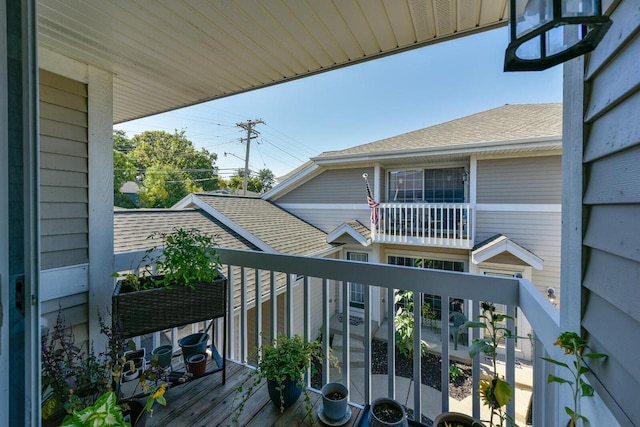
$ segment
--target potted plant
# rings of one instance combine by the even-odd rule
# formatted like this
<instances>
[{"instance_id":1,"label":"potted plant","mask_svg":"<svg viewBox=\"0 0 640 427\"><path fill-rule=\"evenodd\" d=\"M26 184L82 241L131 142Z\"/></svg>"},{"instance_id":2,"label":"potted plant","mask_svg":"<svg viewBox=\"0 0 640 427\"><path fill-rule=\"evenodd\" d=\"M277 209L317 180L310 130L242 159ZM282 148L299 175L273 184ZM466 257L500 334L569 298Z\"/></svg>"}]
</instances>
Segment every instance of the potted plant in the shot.
<instances>
[{"instance_id":1,"label":"potted plant","mask_svg":"<svg viewBox=\"0 0 640 427\"><path fill-rule=\"evenodd\" d=\"M564 368L570 372L571 377L568 379L549 374L548 379L549 383L556 382L562 384L567 384L571 387L573 408L565 407L565 411L570 417L567 427L577 427L580 419L586 424L589 420L579 413L579 402L581 397L591 397L594 393L594 388L583 380L582 376L591 371L587 364L585 363L586 359L598 359L607 358L606 354L592 352L586 341L581 336L574 332L562 332L554 344L560 346L564 351L565 355L569 355L573 356L573 368L566 363L550 358L542 358L543 360Z\"/></svg>"},{"instance_id":2,"label":"potted plant","mask_svg":"<svg viewBox=\"0 0 640 427\"><path fill-rule=\"evenodd\" d=\"M483 332L483 338L475 339L469 349L469 355L473 357L482 352L491 357L493 375L488 379L481 380L479 386L479 394L484 404L489 407L491 411L489 420L490 426L505 426L508 421L510 426L515 426L515 421L506 411L506 405L512 400L513 390L510 384L500 377L497 371L497 348L506 341L506 339L515 338L511 331L503 325L506 320L513 317L498 312L493 304L483 302L481 306L482 314L478 316L478 320L465 323L464 328L482 328ZM473 425L481 425L477 423Z\"/></svg>"},{"instance_id":3,"label":"potted plant","mask_svg":"<svg viewBox=\"0 0 640 427\"><path fill-rule=\"evenodd\" d=\"M408 426L408 422L405 409L400 403L395 400L388 398L382 397L374 400L370 406L368 422L369 427L404 427Z\"/></svg>"},{"instance_id":4,"label":"potted plant","mask_svg":"<svg viewBox=\"0 0 640 427\"><path fill-rule=\"evenodd\" d=\"M216 252L214 238L195 230L177 229L170 233L154 233L148 238L161 240L161 247L153 247L146 251L136 274L128 273L121 276L115 273L120 279L117 283L112 298L114 320L118 325L124 337L133 337L156 331L224 316L226 295L226 279L219 271L220 264ZM155 274L151 272L155 262Z\"/></svg>"},{"instance_id":5,"label":"potted plant","mask_svg":"<svg viewBox=\"0 0 640 427\"><path fill-rule=\"evenodd\" d=\"M338 423L343 420L345 422L351 417L351 412L348 403L348 389L344 384L336 382L324 384L321 391L322 397L322 406L319 408L318 413L322 421L326 423Z\"/></svg>"},{"instance_id":6,"label":"potted plant","mask_svg":"<svg viewBox=\"0 0 640 427\"><path fill-rule=\"evenodd\" d=\"M104 426L127 427L132 425L124 420L121 407L117 402L117 397L114 392L110 391L104 393L97 399L93 405L88 406L82 410L74 411L71 417L69 417L62 423L61 427L75 426L73 427L96 426Z\"/></svg>"},{"instance_id":7,"label":"potted plant","mask_svg":"<svg viewBox=\"0 0 640 427\"><path fill-rule=\"evenodd\" d=\"M283 412L288 407L292 406L303 393L307 414L313 425L317 425L312 412L313 408L306 386L305 375L310 368L314 374L314 363L323 361L322 344L318 341L306 342L301 336L295 335L290 338L280 333L271 345L264 345L256 349L257 368L250 374L250 378L245 389L242 385L237 388L236 399L240 398L240 402L231 421L237 424L246 402L253 390L263 380L267 381L269 395L273 403ZM331 366L337 366L337 359L330 353L330 362Z\"/></svg>"},{"instance_id":8,"label":"potted plant","mask_svg":"<svg viewBox=\"0 0 640 427\"><path fill-rule=\"evenodd\" d=\"M126 350L135 350L131 341L125 341L115 330L108 326L100 313L98 315L101 331L107 338L107 347L104 352L96 353L92 345L86 343L82 345L76 344L72 328L67 325L60 309L56 323L48 334L43 336L41 345L43 397L42 414L42 425L59 426L65 416L72 425L77 425L78 419L100 420L102 416L108 416L110 420L118 420L121 412L124 421L138 426L143 425L145 410L149 413L155 403L166 404L164 393L168 385L164 380L162 371L152 359L151 364L140 363L140 367L136 368L134 359L125 357ZM138 390L148 395L146 402L142 403L132 399L123 400L121 390L124 374L128 370L134 370L139 374L133 395ZM112 401L115 395L115 407Z\"/></svg>"}]
</instances>

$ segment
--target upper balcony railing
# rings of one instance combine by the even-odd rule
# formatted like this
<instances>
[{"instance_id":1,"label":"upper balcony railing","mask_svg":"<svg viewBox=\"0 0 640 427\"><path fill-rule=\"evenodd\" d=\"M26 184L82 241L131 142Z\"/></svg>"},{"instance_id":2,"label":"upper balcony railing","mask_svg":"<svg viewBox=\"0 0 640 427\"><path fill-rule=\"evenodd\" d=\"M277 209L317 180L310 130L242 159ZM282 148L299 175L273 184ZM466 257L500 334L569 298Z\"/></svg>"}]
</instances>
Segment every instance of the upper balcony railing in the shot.
<instances>
[{"instance_id":1,"label":"upper balcony railing","mask_svg":"<svg viewBox=\"0 0 640 427\"><path fill-rule=\"evenodd\" d=\"M465 249L471 249L473 245L472 209L470 204L458 203L381 203L376 209L378 222L372 226L372 241L380 243L394 243L414 245L446 247Z\"/></svg>"},{"instance_id":2,"label":"upper balcony railing","mask_svg":"<svg viewBox=\"0 0 640 427\"><path fill-rule=\"evenodd\" d=\"M518 307L535 330L531 338L534 346L533 377L533 425L556 425L559 414L555 387L546 383L547 374L553 371L553 366L540 360L542 356L562 359L560 349L552 345L559 333L559 314L533 285L525 279L496 277L409 267L228 249L218 249L219 254L229 280L229 313L226 330L228 342L226 358L243 363L249 362L249 347L258 346L281 330L290 335L297 333L309 340L316 339L319 331L322 337L330 336L330 316L340 310L335 301L349 301L351 283L364 284L364 351L363 375L352 376L350 343L352 327L348 321L342 322L341 382L350 384L361 379L362 383L355 385L364 397L364 405L382 394L396 399L397 392L394 316L387 316L388 363L387 386L372 391L372 295L379 295L387 313L395 313L393 298L384 294L399 289L414 291L414 300L421 300L423 294L439 295L444 302L452 298L465 298L469 310L466 314L470 320L479 314L480 301L506 305L506 313L513 316ZM449 339L449 322L441 321L441 382L448 385L450 360ZM472 359L473 402L470 416L481 419L481 404L477 392L481 374L481 359L477 356ZM515 388L515 343L507 339L504 351L504 377ZM124 271L143 255L143 250L115 255L116 270ZM421 310L414 310L413 353L419 355L422 336L421 326ZM424 413L422 387L411 387L408 405L417 413ZM328 362L330 340L323 340L325 361L322 372L322 384L330 381ZM449 410L449 392L444 386L440 406L442 413ZM421 378L421 358L414 358L412 378ZM449 319L449 304L443 303L441 307L441 319ZM514 417L516 401L519 397L517 393L506 411ZM479 331L473 328L469 333L469 342L479 337ZM223 329L218 323L216 336L219 340ZM507 327L513 329L513 321L507 321Z\"/></svg>"}]
</instances>

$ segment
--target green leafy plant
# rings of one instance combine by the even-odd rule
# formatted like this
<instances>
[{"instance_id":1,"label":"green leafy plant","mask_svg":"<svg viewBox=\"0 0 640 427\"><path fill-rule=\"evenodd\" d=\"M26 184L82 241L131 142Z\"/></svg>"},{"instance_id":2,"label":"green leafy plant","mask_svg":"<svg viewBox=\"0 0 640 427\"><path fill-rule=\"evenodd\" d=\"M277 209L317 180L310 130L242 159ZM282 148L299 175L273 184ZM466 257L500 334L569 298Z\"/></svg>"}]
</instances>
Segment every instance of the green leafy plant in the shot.
<instances>
[{"instance_id":1,"label":"green leafy plant","mask_svg":"<svg viewBox=\"0 0 640 427\"><path fill-rule=\"evenodd\" d=\"M313 413L313 405L310 399L304 378L307 370L311 368L311 374L315 374L314 362L321 362L323 358L322 345L320 341L307 342L298 334L290 338L280 333L272 344L260 346L254 350L258 368L251 372L247 387L239 386L234 400L240 399L239 405L235 411L231 421L237 424L246 402L250 397L253 390L264 380L271 380L277 383L276 389L280 395L279 404L281 413L285 410L284 405L283 393L285 386L284 382L288 379L292 380L301 388L304 395L305 409L312 424L316 425ZM331 366L337 366L337 359L331 352L329 360Z\"/></svg>"},{"instance_id":2,"label":"green leafy plant","mask_svg":"<svg viewBox=\"0 0 640 427\"><path fill-rule=\"evenodd\" d=\"M97 399L93 405L88 406L82 410L74 411L72 415L63 422L62 427L66 427L70 426L77 427L100 427L105 426L128 427L132 424L124 421L121 407L117 402L117 397L114 392L108 391L103 394Z\"/></svg>"},{"instance_id":3,"label":"green leafy plant","mask_svg":"<svg viewBox=\"0 0 640 427\"><path fill-rule=\"evenodd\" d=\"M395 305L401 303L396 312L394 323L396 335L396 344L400 352L406 357L413 358L413 341L414 319L413 310L414 304L412 291L399 291L395 294L394 301ZM426 341L421 340L421 355L426 354L428 348Z\"/></svg>"},{"instance_id":4,"label":"green leafy plant","mask_svg":"<svg viewBox=\"0 0 640 427\"><path fill-rule=\"evenodd\" d=\"M497 348L508 339L515 337L509 329L503 326L503 322L513 317L497 312L494 304L486 303L481 303L482 314L478 316L477 321L467 322L464 326L470 328L480 328L484 330L484 338L475 339L469 349L471 358L482 352L491 357L493 371L493 375L490 379L481 380L479 386L479 393L483 403L489 407L491 411L490 420L486 420L493 426L503 426L508 422L510 426L515 426L515 420L507 414L505 406L513 399L513 390L510 384L497 374Z\"/></svg>"},{"instance_id":5,"label":"green leafy plant","mask_svg":"<svg viewBox=\"0 0 640 427\"><path fill-rule=\"evenodd\" d=\"M579 413L579 401L581 397L590 397L594 395L594 390L592 386L584 381L583 376L587 373L591 371L586 362L587 359L602 359L608 356L605 354L592 352L586 341L581 336L574 332L562 332L554 344L560 346L564 351L565 355L569 355L573 356L572 367L568 364L551 358L542 358L543 360L567 369L571 375L571 379L567 379L550 374L548 377L548 383L556 382L562 384L568 384L572 389L573 408L565 407L566 412L570 418L569 427L576 427L579 419L587 423L587 418Z\"/></svg>"},{"instance_id":6,"label":"green leafy plant","mask_svg":"<svg viewBox=\"0 0 640 427\"><path fill-rule=\"evenodd\" d=\"M67 324L60 309L56 322L49 334L43 336L41 343L42 377L42 416L45 420L54 414L60 403L73 419L76 413L81 413L82 417L105 410L111 403L110 399L99 401L112 391L117 400L122 397L120 391L123 374L127 369L134 369L132 361L127 361L124 355L126 350L136 350L132 340L124 340L118 332L117 326L111 327L99 311L98 316L101 333L107 338L107 346L105 352L95 353L92 343L77 344L72 327ZM155 403L166 405L164 394L168 386L166 380L168 374L157 366L157 358L152 358L151 363L146 365L137 381L133 396L139 392L148 395L145 407L150 414ZM109 421L115 413L109 409Z\"/></svg>"},{"instance_id":7,"label":"green leafy plant","mask_svg":"<svg viewBox=\"0 0 640 427\"><path fill-rule=\"evenodd\" d=\"M214 281L219 275L220 262L216 252L216 245L214 237L201 233L199 230L178 228L170 233L152 233L147 239L160 239L162 243L147 250L137 269L138 273L113 274L112 276L123 279L123 292L129 292L162 287L169 288L176 286L188 286L192 288L198 283ZM152 267L155 263L155 275Z\"/></svg>"},{"instance_id":8,"label":"green leafy plant","mask_svg":"<svg viewBox=\"0 0 640 427\"><path fill-rule=\"evenodd\" d=\"M451 379L451 380L455 381L459 378L463 377L464 376L464 372L459 367L452 363L449 367L449 375Z\"/></svg>"}]
</instances>

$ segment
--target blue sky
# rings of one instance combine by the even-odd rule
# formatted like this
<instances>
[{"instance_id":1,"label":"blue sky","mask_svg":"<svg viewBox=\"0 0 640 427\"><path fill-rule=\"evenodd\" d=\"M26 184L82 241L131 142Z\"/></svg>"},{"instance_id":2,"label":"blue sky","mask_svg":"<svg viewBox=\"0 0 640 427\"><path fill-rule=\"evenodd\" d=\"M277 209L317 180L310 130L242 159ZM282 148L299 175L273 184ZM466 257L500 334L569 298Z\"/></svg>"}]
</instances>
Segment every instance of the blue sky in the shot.
<instances>
[{"instance_id":1,"label":"blue sky","mask_svg":"<svg viewBox=\"0 0 640 427\"><path fill-rule=\"evenodd\" d=\"M278 176L285 174L310 158L324 151L337 150L382 139L507 104L562 102L562 65L542 72L506 73L502 72L504 53L508 39L506 27L469 37L465 37L302 79L150 117L116 125L130 136L148 130L186 130L187 137L197 146L218 154L217 164L223 177L228 177L235 169L244 167L245 146L239 140L245 133L234 124L251 119L263 119L267 124L256 126L261 136L251 144L250 169L270 168Z\"/></svg>"}]
</instances>

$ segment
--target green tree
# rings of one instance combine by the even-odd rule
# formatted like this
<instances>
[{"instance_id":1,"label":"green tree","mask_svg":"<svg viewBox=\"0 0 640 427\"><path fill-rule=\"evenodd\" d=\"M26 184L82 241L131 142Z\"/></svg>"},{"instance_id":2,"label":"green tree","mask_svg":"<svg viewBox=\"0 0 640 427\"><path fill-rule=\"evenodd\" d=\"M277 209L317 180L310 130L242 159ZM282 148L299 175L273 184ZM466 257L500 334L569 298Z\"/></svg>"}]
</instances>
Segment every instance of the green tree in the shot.
<instances>
[{"instance_id":1,"label":"green tree","mask_svg":"<svg viewBox=\"0 0 640 427\"><path fill-rule=\"evenodd\" d=\"M136 207L134 202L127 196L123 194L120 190L124 183L130 181L136 181L137 170L133 162L128 159L126 154L115 149L113 150L114 160L114 205L119 207L132 208Z\"/></svg>"},{"instance_id":2,"label":"green tree","mask_svg":"<svg viewBox=\"0 0 640 427\"><path fill-rule=\"evenodd\" d=\"M136 171L136 180L141 186L140 205L144 207L170 207L190 192L215 190L219 188L217 169L215 165L218 156L203 149L198 152L183 130L172 133L161 131L146 131L127 139L124 132L115 130L114 135L114 148L125 156L127 160L133 164Z\"/></svg>"},{"instance_id":3,"label":"green tree","mask_svg":"<svg viewBox=\"0 0 640 427\"><path fill-rule=\"evenodd\" d=\"M258 177L257 177L261 184L260 192L265 192L269 190L274 187L275 181L275 176L273 172L269 169L264 169L258 170Z\"/></svg>"},{"instance_id":4,"label":"green tree","mask_svg":"<svg viewBox=\"0 0 640 427\"><path fill-rule=\"evenodd\" d=\"M272 188L275 182L275 176L271 170L265 168L260 170L256 176L249 175L247 182L247 190L256 193L262 193ZM228 184L229 188L240 190L243 188L244 174L244 169L238 169L235 174L229 180Z\"/></svg>"}]
</instances>

